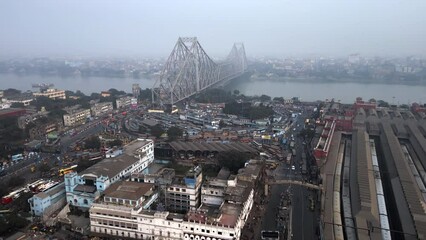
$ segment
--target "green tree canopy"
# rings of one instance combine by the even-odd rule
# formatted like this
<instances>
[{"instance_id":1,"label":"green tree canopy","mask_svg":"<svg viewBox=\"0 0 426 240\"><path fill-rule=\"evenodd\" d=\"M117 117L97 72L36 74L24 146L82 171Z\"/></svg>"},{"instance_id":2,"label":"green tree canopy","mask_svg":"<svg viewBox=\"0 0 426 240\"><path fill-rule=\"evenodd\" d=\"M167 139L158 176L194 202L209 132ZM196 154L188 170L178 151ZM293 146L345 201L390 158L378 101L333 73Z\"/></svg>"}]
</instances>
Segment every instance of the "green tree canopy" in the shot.
<instances>
[{"instance_id":1,"label":"green tree canopy","mask_svg":"<svg viewBox=\"0 0 426 240\"><path fill-rule=\"evenodd\" d=\"M203 91L195 96L195 101L199 102L200 103L220 103L232 101L232 100L236 97L231 94L231 92L223 90L223 89L214 88L212 89L208 89Z\"/></svg>"},{"instance_id":2,"label":"green tree canopy","mask_svg":"<svg viewBox=\"0 0 426 240\"><path fill-rule=\"evenodd\" d=\"M126 93L127 92L116 90L118 89L112 88L107 91L111 93L111 96L125 95Z\"/></svg>"},{"instance_id":3,"label":"green tree canopy","mask_svg":"<svg viewBox=\"0 0 426 240\"><path fill-rule=\"evenodd\" d=\"M233 174L237 174L239 169L243 168L246 162L250 159L248 155L234 150L230 150L232 151L223 152L219 153L218 158L218 162L220 167L225 167L229 169Z\"/></svg>"},{"instance_id":4,"label":"green tree canopy","mask_svg":"<svg viewBox=\"0 0 426 240\"><path fill-rule=\"evenodd\" d=\"M50 171L51 167L47 164L43 163L38 165L38 170L41 172L46 172Z\"/></svg>"},{"instance_id":5,"label":"green tree canopy","mask_svg":"<svg viewBox=\"0 0 426 240\"><path fill-rule=\"evenodd\" d=\"M379 107L389 107L389 103L386 102L382 100L378 100L377 102Z\"/></svg>"},{"instance_id":6,"label":"green tree canopy","mask_svg":"<svg viewBox=\"0 0 426 240\"><path fill-rule=\"evenodd\" d=\"M141 100L151 100L152 98L152 90L150 88L147 88L143 90L142 88L139 96L140 101Z\"/></svg>"},{"instance_id":7,"label":"green tree canopy","mask_svg":"<svg viewBox=\"0 0 426 240\"><path fill-rule=\"evenodd\" d=\"M87 138L85 141L85 148L90 149L99 149L101 147L101 143L99 137L95 136L94 136Z\"/></svg>"},{"instance_id":8,"label":"green tree canopy","mask_svg":"<svg viewBox=\"0 0 426 240\"><path fill-rule=\"evenodd\" d=\"M19 186L24 184L26 179L21 176L15 175L13 176L9 179L8 186L11 188Z\"/></svg>"},{"instance_id":9,"label":"green tree canopy","mask_svg":"<svg viewBox=\"0 0 426 240\"><path fill-rule=\"evenodd\" d=\"M159 124L158 124L154 125L154 126L150 128L150 131L151 135L156 136L154 137L158 138L165 132L161 125Z\"/></svg>"},{"instance_id":10,"label":"green tree canopy","mask_svg":"<svg viewBox=\"0 0 426 240\"><path fill-rule=\"evenodd\" d=\"M182 129L181 129L177 127L173 126L171 127L167 130L167 134L170 140L174 140L178 138L182 137L183 133Z\"/></svg>"},{"instance_id":11,"label":"green tree canopy","mask_svg":"<svg viewBox=\"0 0 426 240\"><path fill-rule=\"evenodd\" d=\"M221 129L227 126L223 120L220 120L219 123L219 128Z\"/></svg>"},{"instance_id":12,"label":"green tree canopy","mask_svg":"<svg viewBox=\"0 0 426 240\"><path fill-rule=\"evenodd\" d=\"M5 89L3 92L4 97L8 97L20 94L21 92L22 91L12 88L7 88L9 89Z\"/></svg>"},{"instance_id":13,"label":"green tree canopy","mask_svg":"<svg viewBox=\"0 0 426 240\"><path fill-rule=\"evenodd\" d=\"M270 101L271 99L271 97L267 95L262 95L261 94L260 99L262 102Z\"/></svg>"},{"instance_id":14,"label":"green tree canopy","mask_svg":"<svg viewBox=\"0 0 426 240\"><path fill-rule=\"evenodd\" d=\"M61 109L54 109L50 111L48 115L49 117L57 119L62 119L64 114L68 113L65 110Z\"/></svg>"},{"instance_id":15,"label":"green tree canopy","mask_svg":"<svg viewBox=\"0 0 426 240\"><path fill-rule=\"evenodd\" d=\"M120 147L124 144L123 143L120 139L115 139L115 140L108 142L108 146L111 147L115 147L113 146Z\"/></svg>"},{"instance_id":16,"label":"green tree canopy","mask_svg":"<svg viewBox=\"0 0 426 240\"><path fill-rule=\"evenodd\" d=\"M24 107L24 103L15 102L11 104L11 107L14 108L23 108Z\"/></svg>"},{"instance_id":17,"label":"green tree canopy","mask_svg":"<svg viewBox=\"0 0 426 240\"><path fill-rule=\"evenodd\" d=\"M273 101L281 103L284 103L284 98L282 97L275 97L274 96Z\"/></svg>"}]
</instances>

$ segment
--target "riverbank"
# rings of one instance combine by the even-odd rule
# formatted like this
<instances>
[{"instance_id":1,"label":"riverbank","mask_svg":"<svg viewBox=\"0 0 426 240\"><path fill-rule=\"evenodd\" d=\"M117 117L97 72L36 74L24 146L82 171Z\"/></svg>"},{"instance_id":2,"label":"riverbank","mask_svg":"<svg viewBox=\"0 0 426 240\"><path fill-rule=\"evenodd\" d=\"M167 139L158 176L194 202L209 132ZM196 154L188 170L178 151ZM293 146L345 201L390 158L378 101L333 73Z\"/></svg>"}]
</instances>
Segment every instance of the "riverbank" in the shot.
<instances>
[{"instance_id":1,"label":"riverbank","mask_svg":"<svg viewBox=\"0 0 426 240\"><path fill-rule=\"evenodd\" d=\"M261 77L251 76L249 81L261 81L284 82L290 82L313 83L350 83L373 84L387 84L392 85L396 84L400 85L417 86L426 86L426 80L422 81L406 81L400 80L378 79L372 79L350 78L329 78L307 77Z\"/></svg>"}]
</instances>

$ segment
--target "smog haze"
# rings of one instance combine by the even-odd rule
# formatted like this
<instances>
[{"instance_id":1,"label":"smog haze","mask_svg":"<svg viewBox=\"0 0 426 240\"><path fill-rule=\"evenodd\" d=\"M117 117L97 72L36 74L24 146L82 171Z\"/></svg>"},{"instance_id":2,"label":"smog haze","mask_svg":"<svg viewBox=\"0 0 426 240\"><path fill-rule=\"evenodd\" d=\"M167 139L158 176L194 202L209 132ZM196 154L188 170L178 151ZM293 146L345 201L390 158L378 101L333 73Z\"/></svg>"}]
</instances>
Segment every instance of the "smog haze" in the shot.
<instances>
[{"instance_id":1,"label":"smog haze","mask_svg":"<svg viewBox=\"0 0 426 240\"><path fill-rule=\"evenodd\" d=\"M203 47L213 56L225 56L233 42L244 42L249 56L299 56L312 55L343 56L353 53L357 53L367 56L393 56L426 55L426 18L423 13L426 8L426 1L230 1L96 1L3 1L0 10L0 56L6 57L37 56L119 56L164 57L169 54L178 36L196 36L203 43Z\"/></svg>"}]
</instances>

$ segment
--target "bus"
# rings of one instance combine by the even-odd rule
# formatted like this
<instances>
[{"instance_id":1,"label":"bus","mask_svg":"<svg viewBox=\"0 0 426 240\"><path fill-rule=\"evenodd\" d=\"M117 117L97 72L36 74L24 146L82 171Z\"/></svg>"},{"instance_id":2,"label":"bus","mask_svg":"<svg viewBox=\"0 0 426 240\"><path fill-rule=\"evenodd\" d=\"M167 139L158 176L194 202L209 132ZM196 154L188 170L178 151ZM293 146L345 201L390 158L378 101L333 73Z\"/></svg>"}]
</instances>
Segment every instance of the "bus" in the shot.
<instances>
[{"instance_id":1,"label":"bus","mask_svg":"<svg viewBox=\"0 0 426 240\"><path fill-rule=\"evenodd\" d=\"M66 168L63 168L59 170L59 176L62 176L68 173L74 172L75 170L73 169L77 168L78 165L74 165Z\"/></svg>"}]
</instances>

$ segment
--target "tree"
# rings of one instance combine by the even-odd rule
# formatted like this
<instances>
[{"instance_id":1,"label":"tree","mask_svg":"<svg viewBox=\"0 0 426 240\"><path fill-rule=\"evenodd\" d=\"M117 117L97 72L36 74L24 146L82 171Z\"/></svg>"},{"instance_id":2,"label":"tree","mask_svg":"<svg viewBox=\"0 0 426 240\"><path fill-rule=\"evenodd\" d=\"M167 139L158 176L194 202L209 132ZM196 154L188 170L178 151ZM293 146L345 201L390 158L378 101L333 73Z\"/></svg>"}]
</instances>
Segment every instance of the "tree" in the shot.
<instances>
[{"instance_id":1,"label":"tree","mask_svg":"<svg viewBox=\"0 0 426 240\"><path fill-rule=\"evenodd\" d=\"M21 177L23 176L13 175L15 176L12 176L9 180L8 186L11 188L19 186L24 184L25 182L25 178Z\"/></svg>"},{"instance_id":2,"label":"tree","mask_svg":"<svg viewBox=\"0 0 426 240\"><path fill-rule=\"evenodd\" d=\"M231 92L223 90L223 89L214 88L212 89L207 89L203 91L195 96L195 101L201 103L220 103L232 101L232 100L236 97L231 94Z\"/></svg>"},{"instance_id":3,"label":"tree","mask_svg":"<svg viewBox=\"0 0 426 240\"><path fill-rule=\"evenodd\" d=\"M235 90L233 91L234 95L238 95L237 96L241 93L240 92L239 90Z\"/></svg>"},{"instance_id":4,"label":"tree","mask_svg":"<svg viewBox=\"0 0 426 240\"><path fill-rule=\"evenodd\" d=\"M143 134L147 133L147 130L144 126L140 125L138 131L139 133Z\"/></svg>"},{"instance_id":5,"label":"tree","mask_svg":"<svg viewBox=\"0 0 426 240\"><path fill-rule=\"evenodd\" d=\"M6 185L2 183L1 185L0 183L0 197L2 197L8 193L8 190L6 186L4 186Z\"/></svg>"},{"instance_id":6,"label":"tree","mask_svg":"<svg viewBox=\"0 0 426 240\"><path fill-rule=\"evenodd\" d=\"M101 94L97 93L92 93L90 96L90 97L92 100L99 99L101 96Z\"/></svg>"},{"instance_id":7,"label":"tree","mask_svg":"<svg viewBox=\"0 0 426 240\"><path fill-rule=\"evenodd\" d=\"M88 138L85 140L85 148L90 149L99 149L101 147L101 143L99 137L95 136Z\"/></svg>"},{"instance_id":8,"label":"tree","mask_svg":"<svg viewBox=\"0 0 426 240\"><path fill-rule=\"evenodd\" d=\"M168 137L170 140L174 140L178 138L182 137L183 133L182 129L181 129L177 127L173 126L169 128L167 132Z\"/></svg>"},{"instance_id":9,"label":"tree","mask_svg":"<svg viewBox=\"0 0 426 240\"><path fill-rule=\"evenodd\" d=\"M382 100L378 100L377 102L379 107L389 107L389 104L386 102Z\"/></svg>"},{"instance_id":10,"label":"tree","mask_svg":"<svg viewBox=\"0 0 426 240\"><path fill-rule=\"evenodd\" d=\"M115 140L108 142L108 146L111 147L115 147L113 146L120 147L124 144L123 143L120 139L115 139Z\"/></svg>"},{"instance_id":11,"label":"tree","mask_svg":"<svg viewBox=\"0 0 426 240\"><path fill-rule=\"evenodd\" d=\"M11 104L11 108L23 108L24 107L24 103L15 102Z\"/></svg>"},{"instance_id":12,"label":"tree","mask_svg":"<svg viewBox=\"0 0 426 240\"><path fill-rule=\"evenodd\" d=\"M227 126L223 120L220 120L219 123L219 128L221 129Z\"/></svg>"},{"instance_id":13,"label":"tree","mask_svg":"<svg viewBox=\"0 0 426 240\"><path fill-rule=\"evenodd\" d=\"M55 119L62 119L64 114L68 113L65 110L61 109L54 109L50 111L49 112L48 116Z\"/></svg>"},{"instance_id":14,"label":"tree","mask_svg":"<svg viewBox=\"0 0 426 240\"><path fill-rule=\"evenodd\" d=\"M260 96L260 100L263 102L266 102L271 100L271 97L267 95L265 95L264 94Z\"/></svg>"},{"instance_id":15,"label":"tree","mask_svg":"<svg viewBox=\"0 0 426 240\"><path fill-rule=\"evenodd\" d=\"M82 92L79 90L78 89L75 93L75 96L81 97L85 97L86 95Z\"/></svg>"},{"instance_id":16,"label":"tree","mask_svg":"<svg viewBox=\"0 0 426 240\"><path fill-rule=\"evenodd\" d=\"M156 136L154 137L159 138L164 132L164 130L160 124L158 124L154 125L154 126L150 128L151 135Z\"/></svg>"},{"instance_id":17,"label":"tree","mask_svg":"<svg viewBox=\"0 0 426 240\"><path fill-rule=\"evenodd\" d=\"M399 108L409 109L409 105L405 104L403 104L399 106L401 107Z\"/></svg>"},{"instance_id":18,"label":"tree","mask_svg":"<svg viewBox=\"0 0 426 240\"><path fill-rule=\"evenodd\" d=\"M152 98L152 90L149 88L144 89L146 90L141 89L139 97L140 100L151 100Z\"/></svg>"},{"instance_id":19,"label":"tree","mask_svg":"<svg viewBox=\"0 0 426 240\"><path fill-rule=\"evenodd\" d=\"M71 96L75 96L75 93L74 92L69 90L65 90L66 99L67 98L69 98Z\"/></svg>"},{"instance_id":20,"label":"tree","mask_svg":"<svg viewBox=\"0 0 426 240\"><path fill-rule=\"evenodd\" d=\"M117 89L112 88L107 91L111 93L111 96L125 95L126 93L127 92L117 90Z\"/></svg>"},{"instance_id":21,"label":"tree","mask_svg":"<svg viewBox=\"0 0 426 240\"><path fill-rule=\"evenodd\" d=\"M220 167L225 167L229 169L233 174L237 174L239 169L243 168L245 164L250 158L247 154L243 153L233 150L225 152L223 152L219 153L218 158L218 162Z\"/></svg>"},{"instance_id":22,"label":"tree","mask_svg":"<svg viewBox=\"0 0 426 240\"><path fill-rule=\"evenodd\" d=\"M273 101L277 102L284 103L284 98L282 97L275 97L274 96Z\"/></svg>"},{"instance_id":23,"label":"tree","mask_svg":"<svg viewBox=\"0 0 426 240\"><path fill-rule=\"evenodd\" d=\"M3 91L3 93L4 97L8 97L16 95L21 94L21 91L16 89L10 88L9 88Z\"/></svg>"},{"instance_id":24,"label":"tree","mask_svg":"<svg viewBox=\"0 0 426 240\"><path fill-rule=\"evenodd\" d=\"M303 129L300 131L299 136L303 137L306 140L312 139L314 137L315 133L315 131L309 128L304 128L306 129Z\"/></svg>"},{"instance_id":25,"label":"tree","mask_svg":"<svg viewBox=\"0 0 426 240\"><path fill-rule=\"evenodd\" d=\"M9 228L16 230L24 227L27 226L28 222L26 219L21 217L16 214L11 214L8 218L8 222ZM28 205L27 203L26 205Z\"/></svg>"},{"instance_id":26,"label":"tree","mask_svg":"<svg viewBox=\"0 0 426 240\"><path fill-rule=\"evenodd\" d=\"M47 164L43 163L45 164L41 164L38 166L38 170L43 173L50 171L51 167Z\"/></svg>"}]
</instances>

